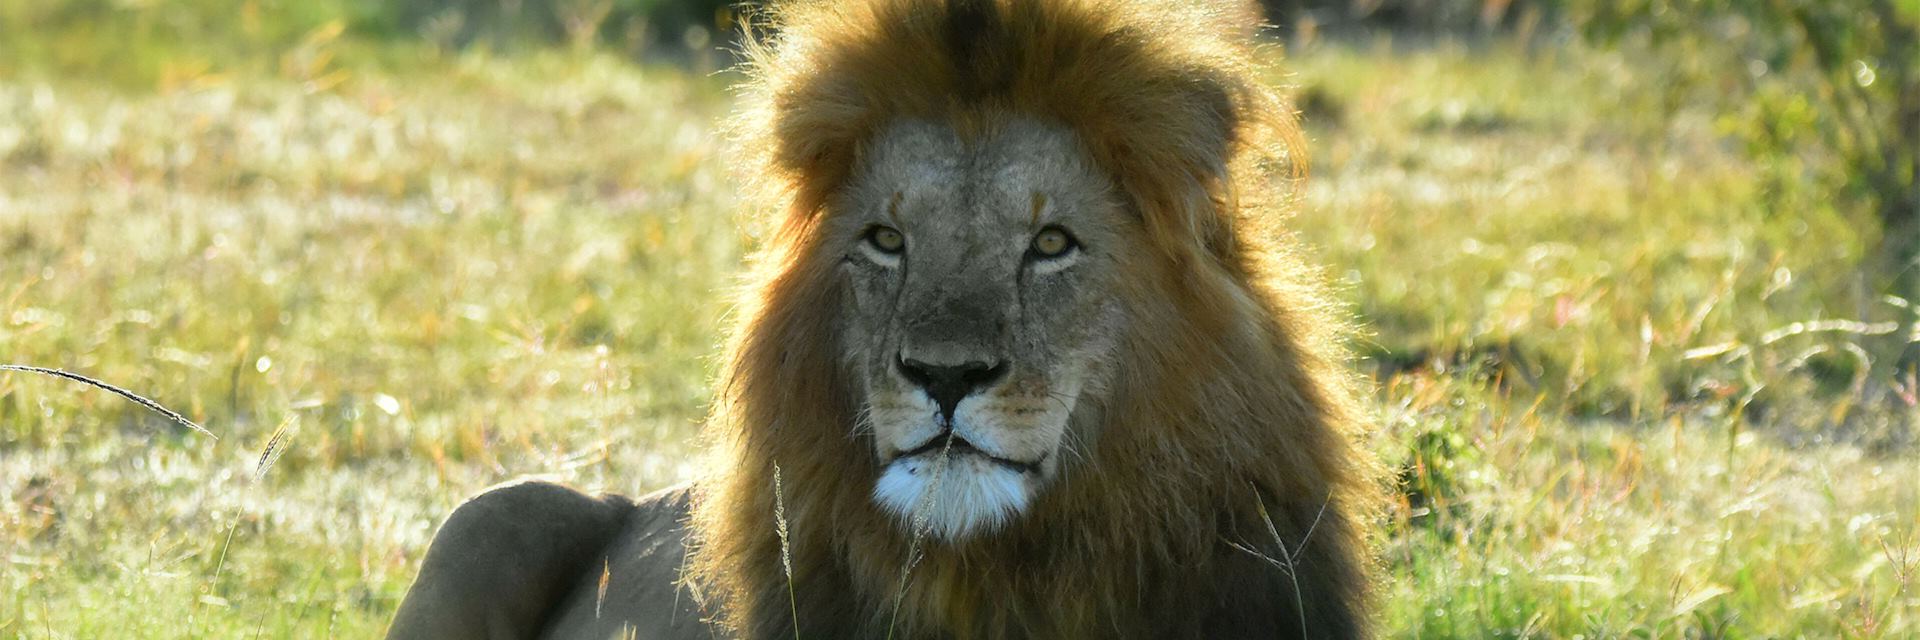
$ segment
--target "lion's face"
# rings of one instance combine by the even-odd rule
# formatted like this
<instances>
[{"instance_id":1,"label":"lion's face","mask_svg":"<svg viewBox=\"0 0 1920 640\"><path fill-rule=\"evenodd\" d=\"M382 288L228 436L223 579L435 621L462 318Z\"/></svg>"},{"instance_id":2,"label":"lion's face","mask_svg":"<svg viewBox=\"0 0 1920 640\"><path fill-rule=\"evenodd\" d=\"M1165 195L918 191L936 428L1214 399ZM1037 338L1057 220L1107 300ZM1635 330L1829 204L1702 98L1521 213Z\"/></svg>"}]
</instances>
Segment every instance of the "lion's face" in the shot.
<instances>
[{"instance_id":1,"label":"lion's face","mask_svg":"<svg viewBox=\"0 0 1920 640\"><path fill-rule=\"evenodd\" d=\"M1124 317L1115 295L1121 257L1141 232L1125 215L1109 179L1093 168L1069 130L1018 120L968 143L944 126L906 120L881 131L833 205L823 232L840 244L847 289L841 356L862 409L862 423L883 473L872 492L876 501L908 523L924 502L931 533L953 541L988 531L1016 516L1060 474L1064 457L1083 456L1094 420L1076 419L1076 409L1094 404L1106 386ZM939 470L943 448L949 462Z\"/></svg>"}]
</instances>

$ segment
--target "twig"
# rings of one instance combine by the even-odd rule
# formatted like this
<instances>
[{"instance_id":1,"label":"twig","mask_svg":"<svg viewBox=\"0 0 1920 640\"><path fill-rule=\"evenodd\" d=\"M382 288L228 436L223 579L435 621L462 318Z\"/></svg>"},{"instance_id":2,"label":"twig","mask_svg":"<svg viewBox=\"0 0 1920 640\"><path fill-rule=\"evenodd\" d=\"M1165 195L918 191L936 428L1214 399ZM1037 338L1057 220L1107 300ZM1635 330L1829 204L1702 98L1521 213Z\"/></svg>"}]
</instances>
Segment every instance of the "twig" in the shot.
<instances>
[{"instance_id":1,"label":"twig","mask_svg":"<svg viewBox=\"0 0 1920 640\"><path fill-rule=\"evenodd\" d=\"M1286 541L1279 533L1265 506L1257 487L1255 487L1255 500L1258 512L1275 542L1285 564L1284 572L1291 583L1297 613L1301 626L1301 637L1310 637L1303 600L1297 573L1296 554L1290 552ZM1302 539L1301 550L1304 551L1306 540ZM1316 526L1318 520L1316 515Z\"/></svg>"},{"instance_id":2,"label":"twig","mask_svg":"<svg viewBox=\"0 0 1920 640\"><path fill-rule=\"evenodd\" d=\"M162 415L175 422L216 440L218 436L180 414L169 409L154 401L120 387L95 379L62 370L22 365L0 364L0 370L34 373L78 382L108 391Z\"/></svg>"},{"instance_id":3,"label":"twig","mask_svg":"<svg viewBox=\"0 0 1920 640\"><path fill-rule=\"evenodd\" d=\"M1294 554L1297 557L1304 553L1306 547L1323 516L1331 500L1331 489L1303 536ZM1271 522L1269 518L1269 524L1271 527Z\"/></svg>"}]
</instances>

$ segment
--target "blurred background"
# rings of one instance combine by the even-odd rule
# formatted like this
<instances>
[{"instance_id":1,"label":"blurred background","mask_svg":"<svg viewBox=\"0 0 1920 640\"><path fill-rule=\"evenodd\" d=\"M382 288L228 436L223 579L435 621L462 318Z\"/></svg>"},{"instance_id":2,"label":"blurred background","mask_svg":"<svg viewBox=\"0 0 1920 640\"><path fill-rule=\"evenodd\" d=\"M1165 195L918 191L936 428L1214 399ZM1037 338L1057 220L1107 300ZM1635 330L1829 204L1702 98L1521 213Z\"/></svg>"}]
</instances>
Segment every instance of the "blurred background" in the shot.
<instances>
[{"instance_id":1,"label":"blurred background","mask_svg":"<svg viewBox=\"0 0 1920 640\"><path fill-rule=\"evenodd\" d=\"M587 488L638 493L689 477L730 291L755 240L713 125L730 111L731 48L751 7L714 0L47 0L0 2L0 362L62 368L121 384L179 410L218 436L198 435L100 391L25 373L0 373L0 635L12 637L373 637L383 629L440 518L467 494L522 474L549 474ZM1301 211L1287 223L1367 330L1351 347L1376 388L1373 446L1399 473L1396 505L1382 529L1384 627L1392 637L1913 637L1920 632L1920 450L1916 440L1916 302L1920 300L1920 0L1269 0L1272 81L1294 98L1310 133L1313 164Z\"/></svg>"}]
</instances>

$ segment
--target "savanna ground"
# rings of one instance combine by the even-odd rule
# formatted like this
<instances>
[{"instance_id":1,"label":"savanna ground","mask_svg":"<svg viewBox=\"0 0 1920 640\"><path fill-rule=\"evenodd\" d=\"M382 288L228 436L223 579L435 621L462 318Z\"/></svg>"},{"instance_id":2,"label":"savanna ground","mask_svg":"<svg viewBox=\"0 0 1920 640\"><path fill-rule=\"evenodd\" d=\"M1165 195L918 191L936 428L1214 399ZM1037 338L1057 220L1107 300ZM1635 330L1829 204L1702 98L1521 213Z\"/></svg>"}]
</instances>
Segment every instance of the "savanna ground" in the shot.
<instances>
[{"instance_id":1,"label":"savanna ground","mask_svg":"<svg viewBox=\"0 0 1920 640\"><path fill-rule=\"evenodd\" d=\"M712 124L728 111L727 75L586 50L455 51L343 35L336 22L278 24L242 11L221 28L126 19L34 29L0 12L0 362L66 368L137 389L207 425L219 438L197 435L102 392L35 375L0 373L0 634L9 637L371 637L381 632L441 516L473 491L524 474L550 474L584 487L637 493L689 477L729 291L752 244ZM1402 502L1383 525L1383 627L1396 637L1913 637L1920 630L1920 450L1898 413L1914 410L1915 382L1870 380L1856 339L1872 306L1874 227L1809 193L1769 187L1723 133L1712 95L1683 96L1632 57L1572 43L1358 38L1294 45L1285 66L1309 121L1315 159L1304 208L1290 223L1369 330L1354 346L1377 386L1377 451L1403 469Z\"/></svg>"}]
</instances>

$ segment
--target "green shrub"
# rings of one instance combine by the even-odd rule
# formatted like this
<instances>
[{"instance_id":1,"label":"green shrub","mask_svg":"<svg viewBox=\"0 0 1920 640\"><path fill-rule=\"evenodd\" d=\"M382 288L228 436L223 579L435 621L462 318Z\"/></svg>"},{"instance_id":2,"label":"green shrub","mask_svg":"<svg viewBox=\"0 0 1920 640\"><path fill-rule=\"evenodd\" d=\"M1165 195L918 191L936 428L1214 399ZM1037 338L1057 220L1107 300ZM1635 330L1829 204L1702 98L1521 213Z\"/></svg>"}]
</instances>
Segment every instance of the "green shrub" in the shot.
<instances>
[{"instance_id":1,"label":"green shrub","mask_svg":"<svg viewBox=\"0 0 1920 640\"><path fill-rule=\"evenodd\" d=\"M1571 15L1593 41L1630 50L1648 48L1679 82L1670 90L1671 104L1708 97L1725 105L1720 127L1748 151L1777 202L1841 208L1878 222L1881 239L1881 283L1888 302L1871 315L1897 321L1899 329L1880 333L1870 346L1881 369L1910 372L1920 358L1920 334L1916 334L1916 303L1920 303L1920 2L1896 0L1833 2L1819 0L1571 0Z\"/></svg>"}]
</instances>

